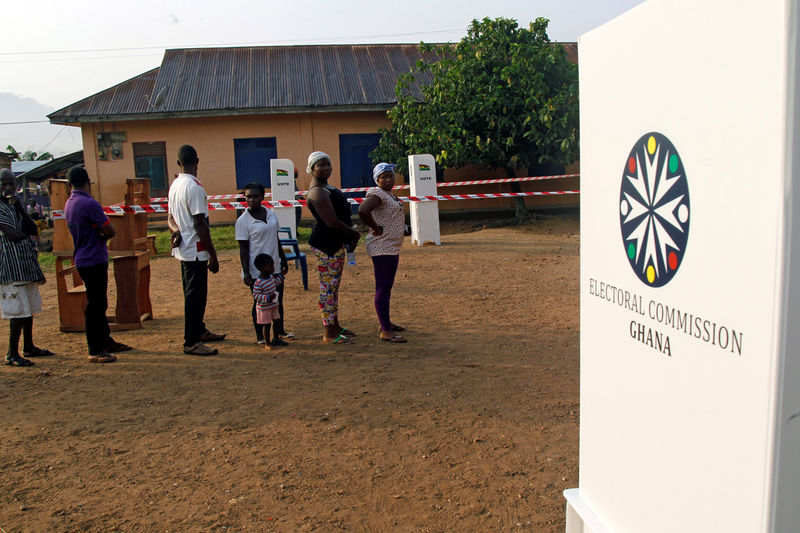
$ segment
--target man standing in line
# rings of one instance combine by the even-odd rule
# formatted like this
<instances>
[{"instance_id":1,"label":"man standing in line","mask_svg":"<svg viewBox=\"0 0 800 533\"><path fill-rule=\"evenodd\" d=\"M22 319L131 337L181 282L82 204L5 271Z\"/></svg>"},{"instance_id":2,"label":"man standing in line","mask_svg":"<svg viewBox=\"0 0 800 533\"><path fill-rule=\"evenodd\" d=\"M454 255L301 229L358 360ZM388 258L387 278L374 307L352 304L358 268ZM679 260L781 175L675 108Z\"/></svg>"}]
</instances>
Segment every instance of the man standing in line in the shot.
<instances>
[{"instance_id":1,"label":"man standing in line","mask_svg":"<svg viewBox=\"0 0 800 533\"><path fill-rule=\"evenodd\" d=\"M33 313L41 312L41 300L38 285L45 282L45 277L38 263L38 252L31 237L39 234L34 221L28 216L16 195L17 183L14 174L8 169L1 169L0 174L0 310L3 318L10 319L9 347L4 364L21 367L35 364L25 357L52 356L53 352L36 347L33 343ZM19 354L19 339L21 333L23 337L23 355Z\"/></svg>"},{"instance_id":2,"label":"man standing in line","mask_svg":"<svg viewBox=\"0 0 800 533\"><path fill-rule=\"evenodd\" d=\"M208 271L215 273L220 270L208 223L208 208L206 192L196 176L199 160L195 149L187 144L178 149L178 164L182 171L171 184L168 197L168 224L171 231L172 255L181 261L181 274L184 294L185 318L184 353L203 356L215 355L219 352L203 343L223 340L226 335L212 333L207 329L203 320L206 306Z\"/></svg>"},{"instance_id":3,"label":"man standing in line","mask_svg":"<svg viewBox=\"0 0 800 533\"><path fill-rule=\"evenodd\" d=\"M108 307L107 294L109 257L108 256L107 241L115 236L114 228L99 203L91 196L89 175L83 167L73 167L68 173L68 180L72 188L72 192L65 205L64 214L74 243L73 261L86 289L87 305L85 309L85 329L90 363L112 363L118 358L112 353L130 350L129 346L115 341L111 336L106 313Z\"/></svg>"}]
</instances>

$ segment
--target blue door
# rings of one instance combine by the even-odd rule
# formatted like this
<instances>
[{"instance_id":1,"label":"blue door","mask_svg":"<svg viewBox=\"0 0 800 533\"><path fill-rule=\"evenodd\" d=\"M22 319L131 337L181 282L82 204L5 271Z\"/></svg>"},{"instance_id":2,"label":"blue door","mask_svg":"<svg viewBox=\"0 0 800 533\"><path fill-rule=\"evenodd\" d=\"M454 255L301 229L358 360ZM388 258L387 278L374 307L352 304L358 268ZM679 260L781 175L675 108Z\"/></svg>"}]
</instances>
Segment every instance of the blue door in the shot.
<instances>
[{"instance_id":1,"label":"blue door","mask_svg":"<svg viewBox=\"0 0 800 533\"><path fill-rule=\"evenodd\" d=\"M134 159L135 175L138 178L145 178L150 179L151 195L157 197L166 196L168 190L166 156L166 141L158 141L156 142L148 142L132 143Z\"/></svg>"},{"instance_id":2,"label":"blue door","mask_svg":"<svg viewBox=\"0 0 800 533\"><path fill-rule=\"evenodd\" d=\"M372 175L373 164L369 155L378 145L381 135L376 133L368 134L340 134L339 138L341 169L341 188L371 187L375 185ZM364 197L364 192L358 193L346 193L348 197ZM357 205L353 205L354 213L357 209Z\"/></svg>"},{"instance_id":3,"label":"blue door","mask_svg":"<svg viewBox=\"0 0 800 533\"><path fill-rule=\"evenodd\" d=\"M270 159L277 159L277 146L275 137L267 138L254 138L234 139L236 182L237 190L241 190L243 186L250 182L261 183L265 188L270 189Z\"/></svg>"}]
</instances>

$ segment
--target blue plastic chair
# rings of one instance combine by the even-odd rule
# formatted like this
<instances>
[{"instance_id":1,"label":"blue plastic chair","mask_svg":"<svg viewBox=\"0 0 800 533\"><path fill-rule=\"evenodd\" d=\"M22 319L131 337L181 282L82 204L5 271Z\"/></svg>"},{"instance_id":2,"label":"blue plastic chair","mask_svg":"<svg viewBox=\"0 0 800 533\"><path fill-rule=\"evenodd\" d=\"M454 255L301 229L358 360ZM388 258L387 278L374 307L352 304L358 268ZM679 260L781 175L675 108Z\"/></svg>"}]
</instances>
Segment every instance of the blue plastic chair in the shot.
<instances>
[{"instance_id":1,"label":"blue plastic chair","mask_svg":"<svg viewBox=\"0 0 800 533\"><path fill-rule=\"evenodd\" d=\"M301 252L300 253L298 240L292 237L291 227L280 227L278 233L281 246L287 248L291 248L291 252L285 252L286 261L295 261L295 268L301 270L303 286L304 286L304 290L308 290L308 278L306 254ZM280 238L281 234L286 234L287 238L284 239Z\"/></svg>"}]
</instances>

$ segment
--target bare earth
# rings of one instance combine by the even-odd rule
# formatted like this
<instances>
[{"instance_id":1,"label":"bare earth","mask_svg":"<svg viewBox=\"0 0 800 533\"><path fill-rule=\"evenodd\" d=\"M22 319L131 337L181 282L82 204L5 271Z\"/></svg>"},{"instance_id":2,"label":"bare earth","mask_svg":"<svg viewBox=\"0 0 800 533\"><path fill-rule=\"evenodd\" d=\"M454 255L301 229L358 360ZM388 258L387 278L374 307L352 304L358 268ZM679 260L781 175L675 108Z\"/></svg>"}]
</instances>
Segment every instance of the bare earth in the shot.
<instances>
[{"instance_id":1,"label":"bare earth","mask_svg":"<svg viewBox=\"0 0 800 533\"><path fill-rule=\"evenodd\" d=\"M152 300L156 318L140 330L115 333L116 339L137 347L112 365L91 365L86 359L84 335L59 333L57 302L53 282L43 286L44 312L34 320L36 343L58 353L29 369L0 366L0 528L8 533L23 531L492 531L518 529L540 532L564 531L563 489L577 486L578 432L578 297L579 243L577 218L552 218L519 228L476 228L466 223L443 227L442 247L405 245L393 297L393 321L407 327L408 345L379 342L372 301L373 281L370 259L360 250L357 267L346 267L340 302L342 323L360 334L352 346L321 345L322 330L316 307L314 259L309 257L311 288L303 292L298 271L292 269L286 283L287 327L301 339L289 347L267 352L257 347L250 322L250 297L238 274L238 255L231 250L221 254L221 273L210 277L208 328L229 334L215 358L182 355L183 310L178 262L167 257L153 260Z\"/></svg>"}]
</instances>

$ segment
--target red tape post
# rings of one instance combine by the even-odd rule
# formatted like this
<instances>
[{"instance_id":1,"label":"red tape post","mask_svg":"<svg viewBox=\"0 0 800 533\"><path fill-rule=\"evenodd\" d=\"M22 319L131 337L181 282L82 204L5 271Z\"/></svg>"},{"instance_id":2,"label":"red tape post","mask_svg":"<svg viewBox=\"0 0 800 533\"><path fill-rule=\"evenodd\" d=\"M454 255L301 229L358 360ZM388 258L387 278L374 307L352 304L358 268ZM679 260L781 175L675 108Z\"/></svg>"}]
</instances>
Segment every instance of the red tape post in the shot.
<instances>
[{"instance_id":1,"label":"red tape post","mask_svg":"<svg viewBox=\"0 0 800 533\"><path fill-rule=\"evenodd\" d=\"M452 182L445 182L437 183L437 187L469 186L474 185L498 184L514 182L536 181L577 177L581 174L565 174L563 175L556 175L494 179L476 180ZM244 198L241 194L226 194L222 195L209 195L208 200L240 200ZM364 192L372 187L359 187L357 188L351 188L341 189L341 191L346 193L353 192ZM161 198L151 198L151 204L166 203L168 198L163 197ZM393 188L399 190L409 189L411 185L398 185ZM309 191L297 191L297 194L305 194ZM271 193L266 193L264 197L269 197Z\"/></svg>"},{"instance_id":2,"label":"red tape post","mask_svg":"<svg viewBox=\"0 0 800 533\"><path fill-rule=\"evenodd\" d=\"M421 202L459 200L489 199L523 197L570 195L579 194L578 190L567 190L563 191L532 192L510 193L491 193L421 196L399 197L404 202ZM167 208L162 204L151 204L149 205L118 205L103 207L104 213L109 214L136 213L167 213ZM247 209L247 202L208 202L209 210L226 210ZM289 201L265 201L261 203L267 207L299 207L307 205L305 200L291 200ZM53 219L64 219L63 210L53 210L52 215ZM362 203L366 198L348 198L348 202L356 205Z\"/></svg>"}]
</instances>

